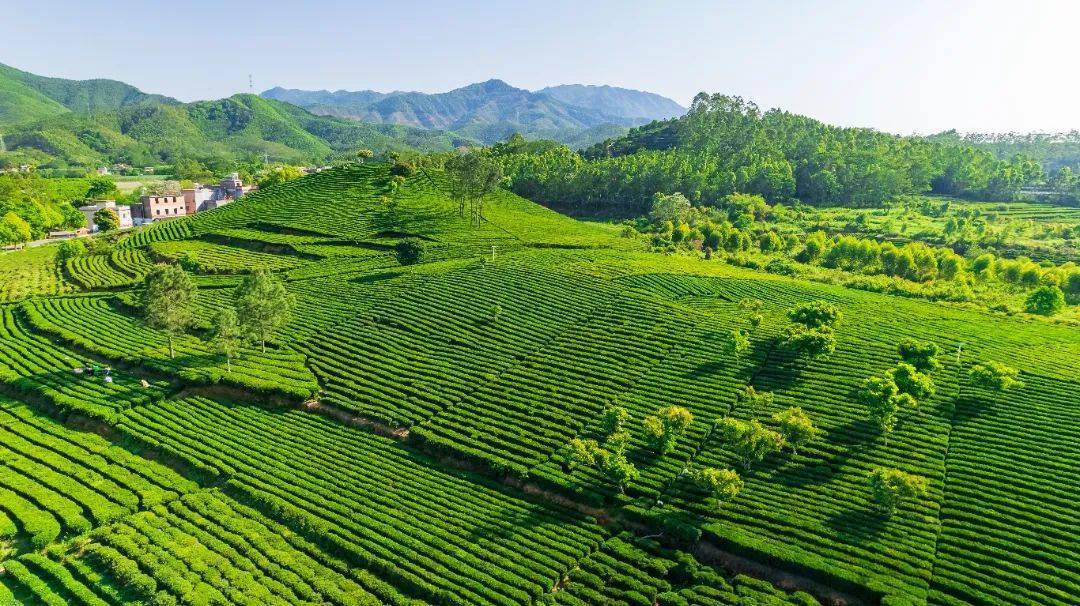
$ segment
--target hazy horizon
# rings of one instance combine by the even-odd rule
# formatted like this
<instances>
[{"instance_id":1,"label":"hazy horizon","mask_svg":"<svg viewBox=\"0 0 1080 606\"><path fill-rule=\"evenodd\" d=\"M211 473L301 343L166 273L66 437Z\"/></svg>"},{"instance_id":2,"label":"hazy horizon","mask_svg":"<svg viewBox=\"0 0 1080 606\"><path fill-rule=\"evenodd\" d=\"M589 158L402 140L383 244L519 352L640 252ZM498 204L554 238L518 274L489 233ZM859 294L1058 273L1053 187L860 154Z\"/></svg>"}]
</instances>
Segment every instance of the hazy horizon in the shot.
<instances>
[{"instance_id":1,"label":"hazy horizon","mask_svg":"<svg viewBox=\"0 0 1080 606\"><path fill-rule=\"evenodd\" d=\"M767 2L754 7L728 3L686 2L675 6L640 2L548 3L541 7L523 3L393 4L327 2L306 10L278 2L190 2L185 5L121 0L104 9L67 0L48 0L23 7L0 23L0 34L8 43L0 62L37 74L74 79L109 78L182 100L214 99L248 91L248 74L253 76L255 93L271 88L440 92L495 78L530 91L558 84L608 85L657 93L687 106L698 91L743 96L765 109L776 107L844 126L862 126L903 134L927 134L952 129L967 132L1057 132L1080 128L1075 102L1080 86L1070 75L1076 53L1072 24L1080 20L1080 4L1062 1L1025 4L965 1L948 4L833 1L813 5Z\"/></svg>"}]
</instances>

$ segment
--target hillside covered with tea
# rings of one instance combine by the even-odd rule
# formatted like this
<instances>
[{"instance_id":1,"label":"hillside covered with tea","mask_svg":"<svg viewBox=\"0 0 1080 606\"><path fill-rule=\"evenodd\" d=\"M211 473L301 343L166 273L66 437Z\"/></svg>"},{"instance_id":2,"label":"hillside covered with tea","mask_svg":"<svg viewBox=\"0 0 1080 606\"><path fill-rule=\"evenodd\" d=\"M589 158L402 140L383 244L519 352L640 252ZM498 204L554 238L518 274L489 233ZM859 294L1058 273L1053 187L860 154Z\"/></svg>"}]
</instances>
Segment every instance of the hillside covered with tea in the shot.
<instances>
[{"instance_id":1,"label":"hillside covered with tea","mask_svg":"<svg viewBox=\"0 0 1080 606\"><path fill-rule=\"evenodd\" d=\"M224 207L138 229L75 256L50 246L0 254L0 604L708 604L1069 605L1079 603L1080 332L1071 323L914 296L900 296L741 266L725 256L658 248L633 228L571 219L504 190L465 199L451 174L434 163L354 163L265 188ZM167 272L192 296L183 323L156 317L154 292ZM227 314L267 328L261 339L229 338ZM662 137L666 126L637 130L626 142Z\"/></svg>"}]
</instances>

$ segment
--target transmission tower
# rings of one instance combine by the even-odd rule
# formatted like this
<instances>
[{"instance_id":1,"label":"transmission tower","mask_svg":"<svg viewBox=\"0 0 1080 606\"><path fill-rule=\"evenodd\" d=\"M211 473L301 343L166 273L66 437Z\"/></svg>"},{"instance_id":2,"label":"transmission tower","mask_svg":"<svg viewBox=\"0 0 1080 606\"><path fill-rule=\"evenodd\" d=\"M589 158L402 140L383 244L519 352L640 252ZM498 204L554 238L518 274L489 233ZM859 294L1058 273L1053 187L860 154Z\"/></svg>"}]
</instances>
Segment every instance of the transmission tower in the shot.
<instances>
[{"instance_id":1,"label":"transmission tower","mask_svg":"<svg viewBox=\"0 0 1080 606\"><path fill-rule=\"evenodd\" d=\"M249 73L249 92L250 94L254 94L253 78L252 74Z\"/></svg>"}]
</instances>

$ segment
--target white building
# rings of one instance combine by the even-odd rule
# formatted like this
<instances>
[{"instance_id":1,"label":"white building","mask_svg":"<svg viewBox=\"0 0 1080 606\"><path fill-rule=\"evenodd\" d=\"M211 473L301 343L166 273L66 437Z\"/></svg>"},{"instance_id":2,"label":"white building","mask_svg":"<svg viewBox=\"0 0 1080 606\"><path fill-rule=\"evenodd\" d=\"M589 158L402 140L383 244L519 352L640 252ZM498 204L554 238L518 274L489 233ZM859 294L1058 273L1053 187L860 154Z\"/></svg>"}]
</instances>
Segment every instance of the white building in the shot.
<instances>
[{"instance_id":1,"label":"white building","mask_svg":"<svg viewBox=\"0 0 1080 606\"><path fill-rule=\"evenodd\" d=\"M97 232L98 228L94 221L94 215L100 210L106 208L112 209L117 215L120 221L120 228L128 228L133 226L132 216L130 207L123 205L118 205L112 200L95 200L92 204L80 207L79 210L83 213L87 220L87 226L91 232Z\"/></svg>"}]
</instances>

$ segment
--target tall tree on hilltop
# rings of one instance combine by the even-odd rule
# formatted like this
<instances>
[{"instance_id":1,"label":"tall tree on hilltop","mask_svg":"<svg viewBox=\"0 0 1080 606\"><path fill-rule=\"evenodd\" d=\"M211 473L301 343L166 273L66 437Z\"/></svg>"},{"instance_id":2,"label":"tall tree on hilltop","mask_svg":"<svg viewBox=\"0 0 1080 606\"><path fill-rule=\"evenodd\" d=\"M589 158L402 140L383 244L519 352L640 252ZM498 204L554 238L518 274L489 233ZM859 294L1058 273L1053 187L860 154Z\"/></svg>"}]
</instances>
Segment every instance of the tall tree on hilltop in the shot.
<instances>
[{"instance_id":1,"label":"tall tree on hilltop","mask_svg":"<svg viewBox=\"0 0 1080 606\"><path fill-rule=\"evenodd\" d=\"M241 332L248 341L260 344L262 351L266 352L266 342L291 319L295 301L294 297L286 290L280 279L265 270L260 269L244 278L236 292L236 310Z\"/></svg>"},{"instance_id":2,"label":"tall tree on hilltop","mask_svg":"<svg viewBox=\"0 0 1080 606\"><path fill-rule=\"evenodd\" d=\"M238 354L242 340L242 336L236 312L231 308L221 308L215 315L212 324L212 342L217 352L226 356L227 366L227 372L231 375L231 360Z\"/></svg>"},{"instance_id":3,"label":"tall tree on hilltop","mask_svg":"<svg viewBox=\"0 0 1080 606\"><path fill-rule=\"evenodd\" d=\"M168 337L168 342L170 358L175 358L174 337L183 333L194 321L194 306L197 289L186 272L177 265L158 266L145 277L142 298L145 320L149 326L165 331Z\"/></svg>"},{"instance_id":4,"label":"tall tree on hilltop","mask_svg":"<svg viewBox=\"0 0 1080 606\"><path fill-rule=\"evenodd\" d=\"M479 227L483 219L483 198L496 190L503 177L502 165L482 153L473 151L454 156L446 162L445 167L449 180L448 184L451 197L457 201L460 216L464 217L466 205L470 206L472 226Z\"/></svg>"}]
</instances>

